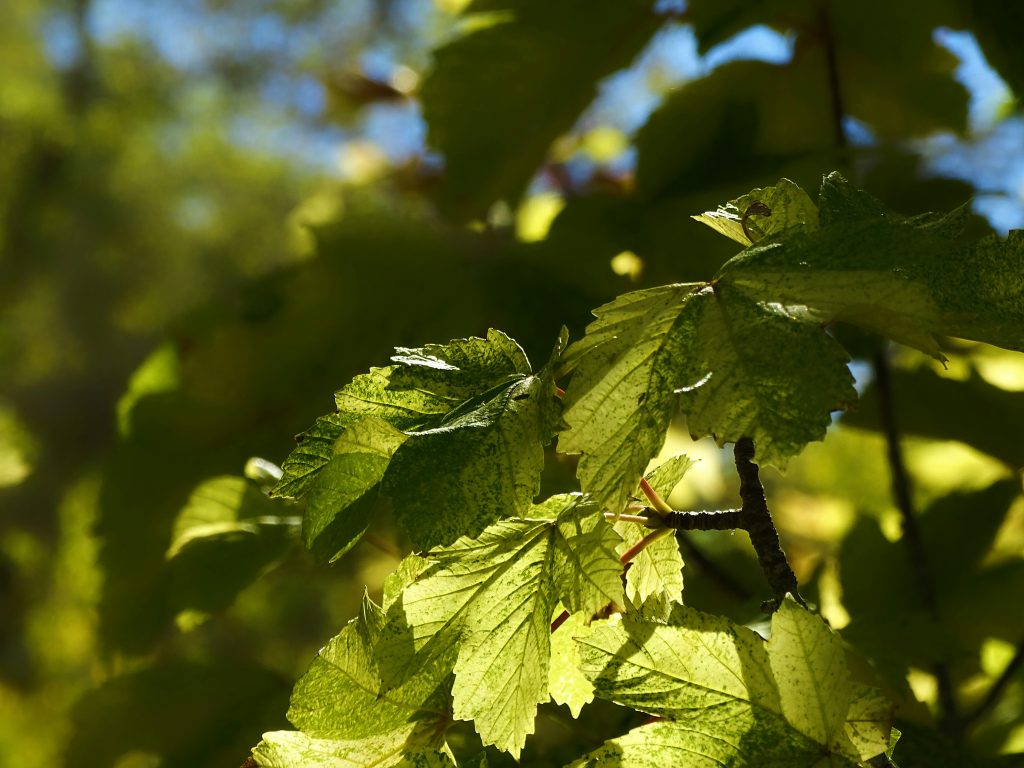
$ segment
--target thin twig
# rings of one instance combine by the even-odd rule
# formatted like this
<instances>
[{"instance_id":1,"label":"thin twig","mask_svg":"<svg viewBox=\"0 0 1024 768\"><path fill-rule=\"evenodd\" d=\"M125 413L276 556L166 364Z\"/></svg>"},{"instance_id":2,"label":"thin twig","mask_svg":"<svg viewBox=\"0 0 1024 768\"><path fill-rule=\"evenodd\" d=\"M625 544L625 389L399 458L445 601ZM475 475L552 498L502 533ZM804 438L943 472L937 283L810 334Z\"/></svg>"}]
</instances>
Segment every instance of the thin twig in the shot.
<instances>
[{"instance_id":1,"label":"thin twig","mask_svg":"<svg viewBox=\"0 0 1024 768\"><path fill-rule=\"evenodd\" d=\"M941 621L930 561L914 509L910 478L904 462L896 416L889 361L886 353L883 349L874 357L874 371L881 423L886 440L888 462L890 467L892 492L901 516L902 528L901 538L908 556L919 596L927 612L937 624ZM940 723L947 732L958 735L962 733L963 723L959 714L951 675L946 662L938 661L931 666L937 682L940 711Z\"/></svg>"},{"instance_id":2,"label":"thin twig","mask_svg":"<svg viewBox=\"0 0 1024 768\"><path fill-rule=\"evenodd\" d=\"M831 18L828 8L823 2L819 21L820 35L822 40L825 55L835 144L841 154L846 154L849 144L845 126L845 109L836 47Z\"/></svg>"},{"instance_id":3,"label":"thin twig","mask_svg":"<svg viewBox=\"0 0 1024 768\"><path fill-rule=\"evenodd\" d=\"M743 509L727 509L725 510L711 510L674 512L666 516L664 524L668 527L678 530L734 530L744 527Z\"/></svg>"}]
</instances>

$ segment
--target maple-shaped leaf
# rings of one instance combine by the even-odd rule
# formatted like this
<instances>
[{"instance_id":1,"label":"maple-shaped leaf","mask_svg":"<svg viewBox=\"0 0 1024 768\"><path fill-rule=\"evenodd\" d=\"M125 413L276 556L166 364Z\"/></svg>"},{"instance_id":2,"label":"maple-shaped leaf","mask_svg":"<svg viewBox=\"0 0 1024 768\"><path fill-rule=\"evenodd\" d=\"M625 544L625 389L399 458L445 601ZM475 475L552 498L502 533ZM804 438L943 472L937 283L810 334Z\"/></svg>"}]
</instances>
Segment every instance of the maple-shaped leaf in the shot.
<instances>
[{"instance_id":1,"label":"maple-shaped leaf","mask_svg":"<svg viewBox=\"0 0 1024 768\"><path fill-rule=\"evenodd\" d=\"M450 546L428 553L433 565L419 574L392 605L378 648L378 657L388 659L383 691L409 684L409 680L443 681L452 670L455 674L452 690L455 719L473 720L483 742L518 755L533 727L538 704L548 700L551 617L559 601L572 612L590 616L611 603L622 604L621 567L615 549L619 539L596 506L579 495L559 495L532 509L530 518L505 519L490 526L477 538L462 537Z\"/></svg>"},{"instance_id":2,"label":"maple-shaped leaf","mask_svg":"<svg viewBox=\"0 0 1024 768\"><path fill-rule=\"evenodd\" d=\"M861 765L888 750L893 708L876 691L850 682L841 640L821 620L787 599L772 619L772 639L766 642L754 632L723 619L685 608L676 609L671 627L627 622L604 624L580 641L584 672L593 680L597 696L664 718L611 741L575 764L579 766L621 766L628 768L669 765L698 768L720 765L751 765L781 768L817 768Z\"/></svg>"},{"instance_id":3,"label":"maple-shaped leaf","mask_svg":"<svg viewBox=\"0 0 1024 768\"><path fill-rule=\"evenodd\" d=\"M485 338L466 338L415 349L398 348L389 367L371 369L335 394L336 412L318 419L283 465L283 475L273 494L306 500L303 530L307 546L321 560L337 559L357 542L371 522L382 492L391 497L398 521L418 547L426 548L454 540L460 534L476 534L498 517L525 513L538 490L544 444L549 440L558 417L553 380L545 373L534 376L522 348L501 332L490 330Z\"/></svg>"},{"instance_id":4,"label":"maple-shaped leaf","mask_svg":"<svg viewBox=\"0 0 1024 768\"><path fill-rule=\"evenodd\" d=\"M944 216L930 214L908 218L887 211L879 201L849 184L835 172L824 179L819 200L821 228L787 232L756 243L723 266L717 279L735 286L756 300L777 302L789 312L822 323L837 321L853 323L941 358L935 336L957 336L1020 351L1024 347L1024 233L1017 231L1004 240L991 236L966 245L957 241L966 214L962 209Z\"/></svg>"},{"instance_id":5,"label":"maple-shaped leaf","mask_svg":"<svg viewBox=\"0 0 1024 768\"><path fill-rule=\"evenodd\" d=\"M444 731L451 720L450 701L446 693L419 679L380 693L379 661L374 652L384 618L380 608L364 597L361 615L352 621L322 649L306 673L294 687L288 718L299 730L266 733L253 753L259 765L269 768L298 768L309 765L328 764L340 766L433 766L447 764L426 758L442 746Z\"/></svg>"},{"instance_id":6,"label":"maple-shaped leaf","mask_svg":"<svg viewBox=\"0 0 1024 768\"><path fill-rule=\"evenodd\" d=\"M641 471L660 446L677 405L685 415L692 437L714 436L720 444L749 436L756 442L758 461L782 465L808 442L823 437L832 412L856 401L845 352L822 327L837 320L852 323L939 356L936 335L953 335L1021 350L1024 342L1024 236L1013 232L1005 241L992 237L965 246L956 241L963 213L903 217L886 211L882 204L833 173L824 179L816 214L788 181L750 194L700 218L736 240L754 243L724 265L711 282L672 285L626 294L598 309L585 337L568 348L562 367L574 371L565 400L567 430L560 435L560 450L582 454L578 470L583 489L614 512L621 509L639 479ZM778 225L770 202L780 206Z\"/></svg>"},{"instance_id":7,"label":"maple-shaped leaf","mask_svg":"<svg viewBox=\"0 0 1024 768\"><path fill-rule=\"evenodd\" d=\"M575 367L565 400L565 419L570 429L559 436L560 451L582 454L578 472L584 490L616 512L634 492L644 467L659 450L678 404L687 413L690 432L696 437L711 434L720 442L753 437L759 461L781 463L811 440L821 439L830 421L830 412L856 400L845 351L816 325L793 317L777 305L756 301L727 285L678 284L626 294L595 311L598 319L588 327L586 336L568 349L564 364Z\"/></svg>"}]
</instances>

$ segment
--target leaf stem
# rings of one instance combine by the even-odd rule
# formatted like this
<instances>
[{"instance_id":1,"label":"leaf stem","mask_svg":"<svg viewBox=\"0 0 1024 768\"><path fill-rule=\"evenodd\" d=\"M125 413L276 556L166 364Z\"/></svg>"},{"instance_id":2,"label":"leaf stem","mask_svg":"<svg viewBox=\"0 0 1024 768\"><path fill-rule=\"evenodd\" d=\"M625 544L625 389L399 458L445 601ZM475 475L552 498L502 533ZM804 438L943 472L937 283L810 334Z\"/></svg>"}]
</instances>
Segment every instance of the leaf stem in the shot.
<instances>
[{"instance_id":1,"label":"leaf stem","mask_svg":"<svg viewBox=\"0 0 1024 768\"><path fill-rule=\"evenodd\" d=\"M645 477L640 479L640 488L651 503L653 510L663 517L674 513L672 507L666 502L662 498L654 489Z\"/></svg>"},{"instance_id":2,"label":"leaf stem","mask_svg":"<svg viewBox=\"0 0 1024 768\"><path fill-rule=\"evenodd\" d=\"M937 623L942 621L934 588L931 565L914 509L911 482L904 462L896 416L888 355L884 349L878 352L873 361L881 424L885 435L888 461L890 469L892 493L900 513L902 526L901 540L906 550L921 601L931 618ZM937 682L940 713L939 720L944 730L956 735L962 733L964 723L960 718L950 671L945 661L937 661L931 666Z\"/></svg>"},{"instance_id":3,"label":"leaf stem","mask_svg":"<svg viewBox=\"0 0 1024 768\"><path fill-rule=\"evenodd\" d=\"M632 522L651 527L661 527L659 519L640 515L620 514L605 512L603 517L607 520L614 523L620 521Z\"/></svg>"},{"instance_id":4,"label":"leaf stem","mask_svg":"<svg viewBox=\"0 0 1024 768\"><path fill-rule=\"evenodd\" d=\"M645 536L641 539L632 547L622 554L619 559L620 563L625 564L630 562L645 549L651 544L672 532L672 528L663 527L655 530Z\"/></svg>"}]
</instances>

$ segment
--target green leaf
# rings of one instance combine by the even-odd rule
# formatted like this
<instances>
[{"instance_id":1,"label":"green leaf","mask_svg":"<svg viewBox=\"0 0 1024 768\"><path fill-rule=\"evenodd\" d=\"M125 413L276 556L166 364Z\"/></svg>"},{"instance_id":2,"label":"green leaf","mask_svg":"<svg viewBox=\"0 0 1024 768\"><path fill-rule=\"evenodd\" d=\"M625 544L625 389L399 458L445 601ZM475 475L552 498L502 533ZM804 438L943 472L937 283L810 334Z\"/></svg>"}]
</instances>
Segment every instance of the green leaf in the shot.
<instances>
[{"instance_id":1,"label":"green leaf","mask_svg":"<svg viewBox=\"0 0 1024 768\"><path fill-rule=\"evenodd\" d=\"M397 519L421 549L452 541L461 533L474 535L499 516L523 514L538 491L544 448L559 418L550 375L530 376L530 364L520 347L502 332L490 330L486 339L470 338L416 348L397 348L393 367L372 369L336 393L336 412L318 419L283 465L283 475L273 494L307 500L303 529L308 548L321 560L335 560L351 548L365 532L376 510L381 489L392 498Z\"/></svg>"},{"instance_id":2,"label":"green leaf","mask_svg":"<svg viewBox=\"0 0 1024 768\"><path fill-rule=\"evenodd\" d=\"M554 400L553 381L532 377L514 379L485 393L480 402L468 401L438 427L414 432L396 453L384 479L385 492L392 498L397 519L419 549L451 542L461 534L476 535L498 517L523 515L540 489L540 475L544 461L543 445L549 441L552 431L545 402Z\"/></svg>"},{"instance_id":3,"label":"green leaf","mask_svg":"<svg viewBox=\"0 0 1024 768\"><path fill-rule=\"evenodd\" d=\"M160 662L111 679L82 695L71 712L71 732L62 764L72 768L106 768L121 763L121 758L136 751L158 755L160 764L169 768L214 768L225 765L237 765L263 729L280 727L287 697L287 685L279 674L257 664L221 658L215 664L178 661Z\"/></svg>"},{"instance_id":4,"label":"green leaf","mask_svg":"<svg viewBox=\"0 0 1024 768\"><path fill-rule=\"evenodd\" d=\"M383 766L402 765L403 753L423 748L434 749L442 746L444 728L451 718L447 694L419 678L380 693L380 675L374 649L383 619L380 609L365 598L362 613L325 646L294 688L288 718L300 731L280 731L267 733L253 752L258 763L269 768L292 768L321 763L344 766Z\"/></svg>"},{"instance_id":5,"label":"green leaf","mask_svg":"<svg viewBox=\"0 0 1024 768\"><path fill-rule=\"evenodd\" d=\"M843 645L838 635L823 629L822 619L786 600L773 618L771 635L767 647L782 713L793 726L811 740L829 746L837 743L853 698L852 686L848 677ZM886 738L866 757L870 758L885 751L889 737L886 732Z\"/></svg>"},{"instance_id":6,"label":"green leaf","mask_svg":"<svg viewBox=\"0 0 1024 768\"><path fill-rule=\"evenodd\" d=\"M453 340L446 345L431 344L420 349L398 348L393 359L399 364L383 368L372 368L335 393L336 413L319 418L312 428L298 437L299 446L282 465L283 475L273 495L298 498L303 495L309 483L336 452L335 443L345 429L367 417L374 417L401 431L434 424L462 402L513 376L530 374L530 367L525 355L515 342L500 331L489 330L486 339L473 338Z\"/></svg>"},{"instance_id":7,"label":"green leaf","mask_svg":"<svg viewBox=\"0 0 1024 768\"><path fill-rule=\"evenodd\" d=\"M840 175L832 173L823 182L820 201L821 229L778 236L746 249L722 268L717 279L740 288L755 300L777 302L789 313L826 323L837 320L852 323L940 357L935 335L959 336L1017 350L1024 347L1024 235L1015 232L1003 241L991 236L966 246L954 242L964 216L960 210L945 217L929 216L906 218L885 212L883 206L871 196L852 188Z\"/></svg>"},{"instance_id":8,"label":"green leaf","mask_svg":"<svg viewBox=\"0 0 1024 768\"><path fill-rule=\"evenodd\" d=\"M488 13L468 19L478 22L476 30L435 51L432 72L423 85L422 94L429 144L445 155L446 167L439 194L442 208L459 219L481 218L494 201L503 199L514 205L542 163L553 140L572 127L582 110L594 99L598 81L630 63L662 23L650 0L626 0L594 4L585 0L565 0L554 5L543 0L488 0L474 3L469 11Z\"/></svg>"},{"instance_id":9,"label":"green leaf","mask_svg":"<svg viewBox=\"0 0 1024 768\"><path fill-rule=\"evenodd\" d=\"M560 436L560 451L582 454L578 472L584 490L616 512L634 491L642 470L661 445L678 401L682 405L692 436L712 435L721 443L749 436L756 442L759 461L780 464L810 441L823 438L831 413L856 399L842 348L814 324L803 322L768 302L757 302L726 285L680 284L627 294L595 311L598 319L588 327L587 335L568 349L565 359L576 368L565 399L565 420L571 428Z\"/></svg>"},{"instance_id":10,"label":"green leaf","mask_svg":"<svg viewBox=\"0 0 1024 768\"><path fill-rule=\"evenodd\" d=\"M575 370L564 401L565 419L571 428L559 436L559 451L582 454L578 471L584 490L613 511L620 511L635 492L643 469L660 448L675 406L675 365L680 352L677 336L671 332L688 299L701 286L687 283L628 293L595 311L598 319L588 327L586 336L568 347L564 365Z\"/></svg>"},{"instance_id":11,"label":"green leaf","mask_svg":"<svg viewBox=\"0 0 1024 768\"><path fill-rule=\"evenodd\" d=\"M265 496L254 484L242 477L222 476L205 481L195 488L174 523L171 543L166 552L170 606L176 611L188 610L211 612L227 608L239 593L282 559L296 540L300 518L280 515L281 508Z\"/></svg>"},{"instance_id":12,"label":"green leaf","mask_svg":"<svg viewBox=\"0 0 1024 768\"><path fill-rule=\"evenodd\" d=\"M594 686L582 672L577 639L588 636L595 624L588 624L588 617L581 612L570 615L557 630L551 634L550 663L548 674L548 690L553 702L566 705L572 713L573 717L578 719L583 707L594 700Z\"/></svg>"},{"instance_id":13,"label":"green leaf","mask_svg":"<svg viewBox=\"0 0 1024 768\"><path fill-rule=\"evenodd\" d=\"M434 566L419 575L392 606L378 650L378 658L388 660L384 688L420 679L441 682L454 670L454 718L473 720L483 742L518 755L533 725L538 704L548 699L551 615L559 601L571 611L589 616L610 603L622 604L621 567L615 552L617 537L596 506L577 494L552 498L541 507L553 516L503 520L487 528L478 539L461 538L449 547L430 552Z\"/></svg>"},{"instance_id":14,"label":"green leaf","mask_svg":"<svg viewBox=\"0 0 1024 768\"><path fill-rule=\"evenodd\" d=\"M577 472L584 490L613 511L622 510L648 460L658 451L678 401L693 438L712 434L720 444L750 436L756 444L758 461L781 465L810 441L823 438L832 410L844 408L856 400L844 350L821 327L835 321L849 322L939 355L935 335L953 335L1017 349L1024 346L1024 234L1012 233L1005 241L990 237L966 246L955 243L964 212L906 218L886 212L882 204L833 173L824 180L819 202L819 228L815 228L805 203L786 203L781 230L770 232L725 264L711 283L677 284L626 294L595 311L597 319L565 354L565 366L575 371L564 402L567 430L560 435L560 451L582 454ZM772 196L789 186L768 188ZM760 201L747 196L748 209ZM781 199L796 199L790 189Z\"/></svg>"},{"instance_id":15,"label":"green leaf","mask_svg":"<svg viewBox=\"0 0 1024 768\"><path fill-rule=\"evenodd\" d=\"M669 602L682 603L683 580L682 575L683 562L675 536L667 535L648 545L632 559L627 573L626 584L626 596L636 607L647 601L650 596L663 595ZM651 529L634 522L620 521L615 524L615 530L624 540L619 546L620 554L627 551L647 535L651 533Z\"/></svg>"},{"instance_id":16,"label":"green leaf","mask_svg":"<svg viewBox=\"0 0 1024 768\"><path fill-rule=\"evenodd\" d=\"M672 627L624 622L599 626L589 637L580 640L584 672L593 680L597 696L662 717L663 721L636 728L625 736L611 741L576 764L582 766L684 766L747 765L788 767L852 766L887 751L892 711L880 711L875 693L850 685L841 643L822 621L787 600L773 619L772 640L766 643L753 632L721 618L682 608L676 610Z\"/></svg>"},{"instance_id":17,"label":"green leaf","mask_svg":"<svg viewBox=\"0 0 1024 768\"><path fill-rule=\"evenodd\" d=\"M664 499L668 498L688 471L696 462L684 455L678 455L666 460L646 475L646 479L656 493Z\"/></svg>"},{"instance_id":18,"label":"green leaf","mask_svg":"<svg viewBox=\"0 0 1024 768\"><path fill-rule=\"evenodd\" d=\"M369 526L377 506L377 490L394 453L407 437L377 417L368 416L346 429L334 444L335 454L319 473L316 481L308 487L303 525L303 534L307 547L321 561L334 561L355 545Z\"/></svg>"},{"instance_id":19,"label":"green leaf","mask_svg":"<svg viewBox=\"0 0 1024 768\"><path fill-rule=\"evenodd\" d=\"M762 189L757 189L718 208L692 217L744 246L750 245L766 237L795 229L818 230L818 209L803 189L788 179L781 179L777 185Z\"/></svg>"}]
</instances>

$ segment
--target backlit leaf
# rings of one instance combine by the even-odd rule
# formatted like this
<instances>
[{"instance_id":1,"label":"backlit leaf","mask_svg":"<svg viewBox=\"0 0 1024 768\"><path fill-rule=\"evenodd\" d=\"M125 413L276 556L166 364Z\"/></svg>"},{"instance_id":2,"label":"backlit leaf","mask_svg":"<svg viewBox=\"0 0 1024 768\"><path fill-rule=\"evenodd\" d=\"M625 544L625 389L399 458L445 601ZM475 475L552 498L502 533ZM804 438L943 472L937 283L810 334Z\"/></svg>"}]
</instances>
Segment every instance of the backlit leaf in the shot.
<instances>
[{"instance_id":1,"label":"backlit leaf","mask_svg":"<svg viewBox=\"0 0 1024 768\"><path fill-rule=\"evenodd\" d=\"M465 537L428 555L434 565L420 574L392 606L378 649L378 658L389 660L383 690L419 679L443 680L453 669L454 718L472 720L483 741L518 755L532 727L538 704L548 700L551 616L558 602L588 617L611 602L622 604L621 567L614 549L618 539L595 505L576 495L552 498L543 505L554 516L503 520L489 527L476 540Z\"/></svg>"},{"instance_id":2,"label":"backlit leaf","mask_svg":"<svg viewBox=\"0 0 1024 768\"><path fill-rule=\"evenodd\" d=\"M887 750L892 711L880 711L874 694L850 685L840 640L819 619L787 600L773 619L772 639L768 644L753 632L723 619L683 608L677 609L672 627L624 622L599 626L589 637L580 640L584 671L594 682L596 695L664 718L611 741L575 765L584 766L639 766L676 765L685 768L724 765L777 766L790 768L857 765ZM818 688L802 689L811 679Z\"/></svg>"}]
</instances>

